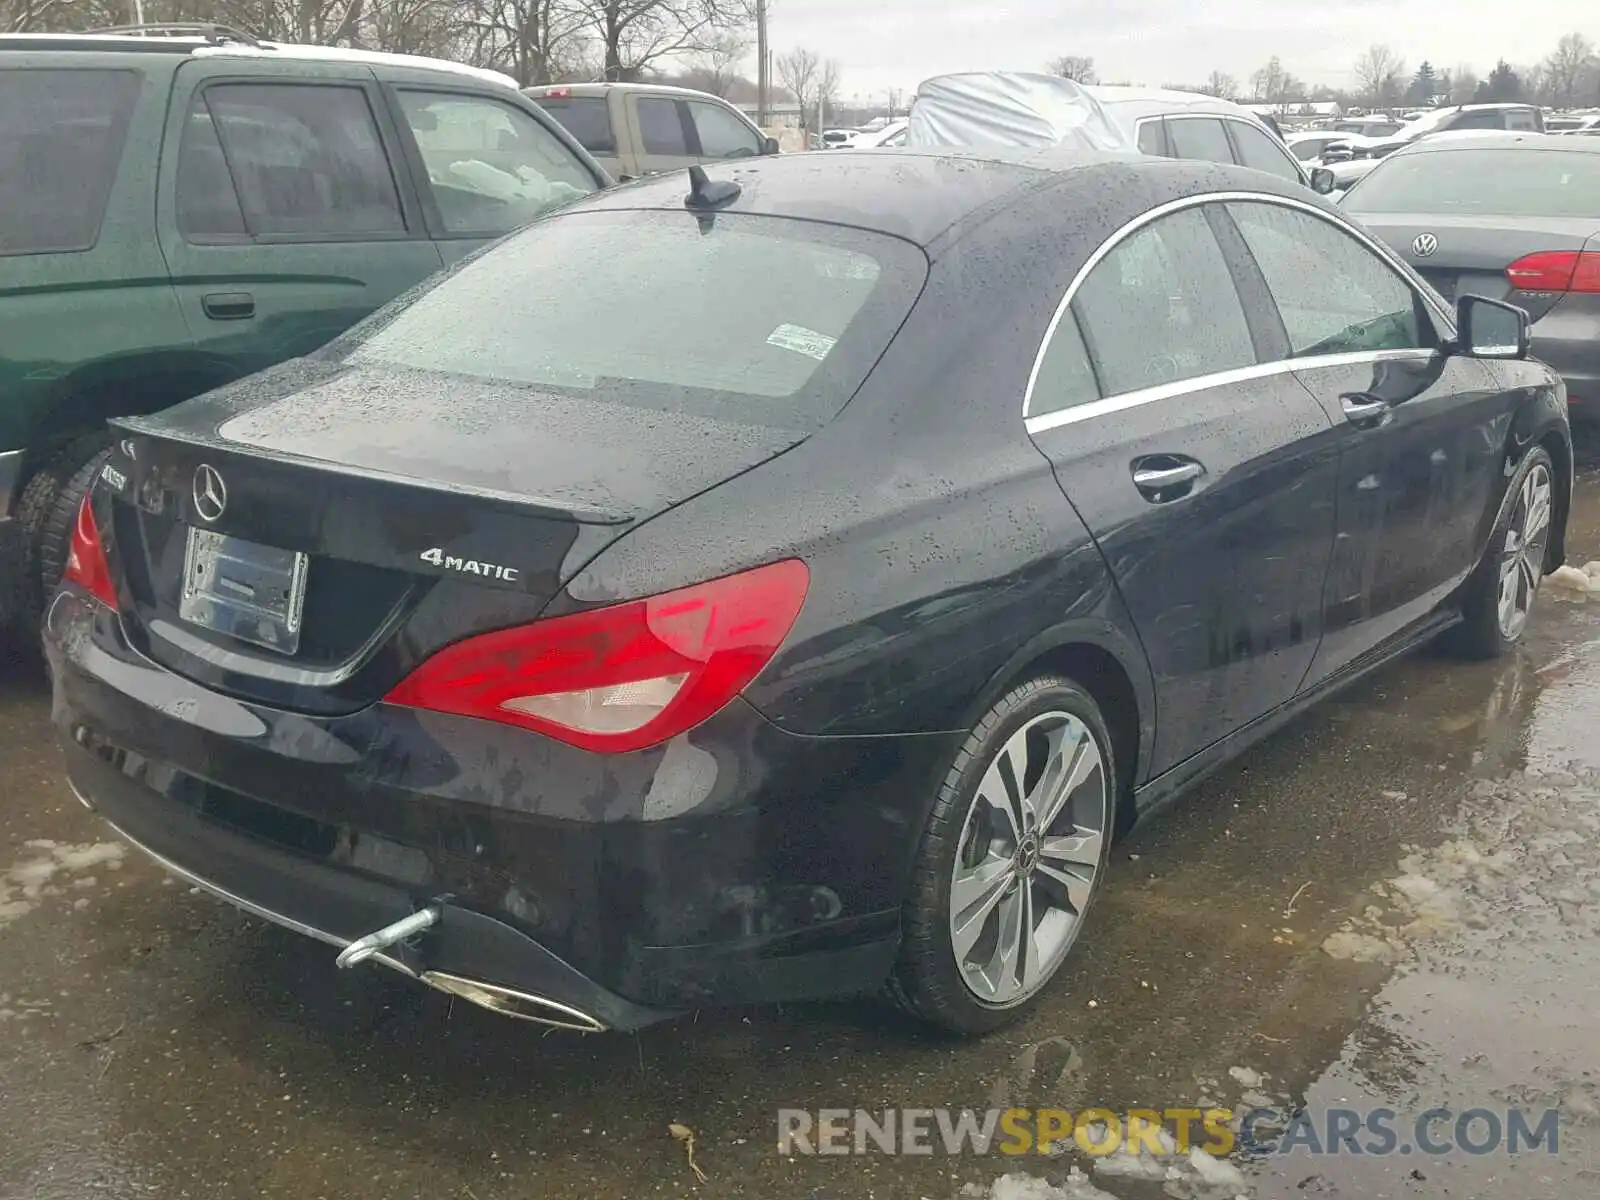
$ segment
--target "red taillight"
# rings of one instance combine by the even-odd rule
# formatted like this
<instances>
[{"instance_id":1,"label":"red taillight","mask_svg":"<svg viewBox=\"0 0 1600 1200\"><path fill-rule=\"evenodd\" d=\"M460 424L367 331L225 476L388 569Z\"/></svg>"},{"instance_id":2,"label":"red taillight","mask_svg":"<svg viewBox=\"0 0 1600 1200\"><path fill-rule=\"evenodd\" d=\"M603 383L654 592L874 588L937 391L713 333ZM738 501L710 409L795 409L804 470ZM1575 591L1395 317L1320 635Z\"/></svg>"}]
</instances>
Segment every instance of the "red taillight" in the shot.
<instances>
[{"instance_id":1,"label":"red taillight","mask_svg":"<svg viewBox=\"0 0 1600 1200\"><path fill-rule=\"evenodd\" d=\"M547 88L542 94L546 99L566 98L570 98L572 94L571 88L559 87Z\"/></svg>"},{"instance_id":2,"label":"red taillight","mask_svg":"<svg viewBox=\"0 0 1600 1200\"><path fill-rule=\"evenodd\" d=\"M90 497L87 493L82 500L74 527L62 580L77 585L114 610L118 608L118 600L93 516Z\"/></svg>"},{"instance_id":3,"label":"red taillight","mask_svg":"<svg viewBox=\"0 0 1600 1200\"><path fill-rule=\"evenodd\" d=\"M1527 255L1508 266L1505 273L1512 285L1519 290L1533 292L1569 292L1600 293L1600 253L1592 251L1545 251Z\"/></svg>"},{"instance_id":4,"label":"red taillight","mask_svg":"<svg viewBox=\"0 0 1600 1200\"><path fill-rule=\"evenodd\" d=\"M773 657L799 614L809 583L808 569L800 560L786 560L688 588L473 637L436 653L387 695L388 703L497 721L534 730L583 749L613 753L645 749L688 730L715 714L748 685Z\"/></svg>"}]
</instances>

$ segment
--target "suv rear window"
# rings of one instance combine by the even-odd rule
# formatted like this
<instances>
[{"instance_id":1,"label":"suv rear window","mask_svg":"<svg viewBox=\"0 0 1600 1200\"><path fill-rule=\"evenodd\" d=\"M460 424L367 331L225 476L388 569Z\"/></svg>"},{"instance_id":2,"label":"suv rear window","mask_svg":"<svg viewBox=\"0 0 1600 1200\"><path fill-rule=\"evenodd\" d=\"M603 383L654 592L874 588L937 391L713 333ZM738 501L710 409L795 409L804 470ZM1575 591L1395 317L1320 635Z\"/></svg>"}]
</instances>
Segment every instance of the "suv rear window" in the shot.
<instances>
[{"instance_id":1,"label":"suv rear window","mask_svg":"<svg viewBox=\"0 0 1600 1200\"><path fill-rule=\"evenodd\" d=\"M787 428L818 428L847 402L896 332L926 279L926 258L910 244L883 235L783 218L722 214L703 226L691 213L579 211L540 221L448 274L409 302L381 314L332 346L328 353L364 362L491 379L578 394L592 399Z\"/></svg>"},{"instance_id":2,"label":"suv rear window","mask_svg":"<svg viewBox=\"0 0 1600 1200\"><path fill-rule=\"evenodd\" d=\"M616 143L609 112L608 100L603 97L571 97L558 99L538 98L536 102L567 130L591 154L616 154Z\"/></svg>"},{"instance_id":3,"label":"suv rear window","mask_svg":"<svg viewBox=\"0 0 1600 1200\"><path fill-rule=\"evenodd\" d=\"M0 234L0 256L90 249L98 239L140 85L140 76L133 71L100 69L0 69Z\"/></svg>"}]
</instances>

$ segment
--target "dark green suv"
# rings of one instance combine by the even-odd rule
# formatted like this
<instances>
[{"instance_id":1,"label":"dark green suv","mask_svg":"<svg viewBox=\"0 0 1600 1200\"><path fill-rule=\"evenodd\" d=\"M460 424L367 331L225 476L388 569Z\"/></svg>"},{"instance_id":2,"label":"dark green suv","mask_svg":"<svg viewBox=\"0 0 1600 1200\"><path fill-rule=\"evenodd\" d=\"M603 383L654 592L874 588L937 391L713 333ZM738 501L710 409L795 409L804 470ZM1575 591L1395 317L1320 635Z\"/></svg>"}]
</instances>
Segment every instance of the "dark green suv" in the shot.
<instances>
[{"instance_id":1,"label":"dark green suv","mask_svg":"<svg viewBox=\"0 0 1600 1200\"><path fill-rule=\"evenodd\" d=\"M110 417L151 412L324 344L360 318L487 241L611 181L570 134L501 75L437 60L265 42L213 27L153 27L106 34L0 36L0 624L34 622L61 572L79 497L100 466Z\"/></svg>"}]
</instances>

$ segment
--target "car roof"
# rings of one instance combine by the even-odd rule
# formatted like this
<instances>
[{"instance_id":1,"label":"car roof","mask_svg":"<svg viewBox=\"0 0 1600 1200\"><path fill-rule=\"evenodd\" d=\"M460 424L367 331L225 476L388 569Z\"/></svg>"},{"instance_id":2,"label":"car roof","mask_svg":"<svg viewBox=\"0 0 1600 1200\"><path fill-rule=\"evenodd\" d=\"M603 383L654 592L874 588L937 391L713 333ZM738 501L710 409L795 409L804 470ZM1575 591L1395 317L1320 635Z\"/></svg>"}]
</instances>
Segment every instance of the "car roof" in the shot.
<instances>
[{"instance_id":1,"label":"car roof","mask_svg":"<svg viewBox=\"0 0 1600 1200\"><path fill-rule=\"evenodd\" d=\"M1493 130L1474 130L1440 134L1413 143L1399 153L1410 155L1465 151L1486 148L1600 154L1600 143L1547 133Z\"/></svg>"},{"instance_id":2,"label":"car roof","mask_svg":"<svg viewBox=\"0 0 1600 1200\"><path fill-rule=\"evenodd\" d=\"M564 92L574 96L600 96L612 91L632 93L662 94L713 100L724 104L729 103L713 94L698 90L671 85L649 83L600 81L596 82L566 83L529 86L521 90L535 99L547 96L552 91Z\"/></svg>"},{"instance_id":3,"label":"car roof","mask_svg":"<svg viewBox=\"0 0 1600 1200\"><path fill-rule=\"evenodd\" d=\"M848 226L906 239L926 248L953 238L1011 206L1024 195L1051 188L1071 188L1091 208L1099 195L1112 195L1121 203L1137 193L1152 203L1205 188L1208 181L1224 178L1241 190L1268 191L1280 184L1284 196L1309 197L1303 187L1234 166L1137 154L1054 147L1043 150L968 150L905 148L860 148L846 156L818 151L705 166L708 176L740 183L742 195L716 211L781 217ZM674 171L590 195L565 212L638 209L685 212L688 173Z\"/></svg>"},{"instance_id":4,"label":"car roof","mask_svg":"<svg viewBox=\"0 0 1600 1200\"><path fill-rule=\"evenodd\" d=\"M1089 85L1084 89L1107 108L1119 108L1138 116L1180 112L1200 113L1234 117L1254 121L1256 117L1249 110L1231 101L1203 94L1166 89L1139 88L1117 85Z\"/></svg>"},{"instance_id":5,"label":"car roof","mask_svg":"<svg viewBox=\"0 0 1600 1200\"><path fill-rule=\"evenodd\" d=\"M516 80L502 73L442 59L352 48L297 44L263 40L252 43L221 40L198 33L191 36L149 36L131 33L37 33L33 34L0 34L0 49L46 51L56 50L78 52L91 51L138 52L180 54L192 57L248 57L288 61L341 61L373 66L388 66L437 71L515 89Z\"/></svg>"}]
</instances>

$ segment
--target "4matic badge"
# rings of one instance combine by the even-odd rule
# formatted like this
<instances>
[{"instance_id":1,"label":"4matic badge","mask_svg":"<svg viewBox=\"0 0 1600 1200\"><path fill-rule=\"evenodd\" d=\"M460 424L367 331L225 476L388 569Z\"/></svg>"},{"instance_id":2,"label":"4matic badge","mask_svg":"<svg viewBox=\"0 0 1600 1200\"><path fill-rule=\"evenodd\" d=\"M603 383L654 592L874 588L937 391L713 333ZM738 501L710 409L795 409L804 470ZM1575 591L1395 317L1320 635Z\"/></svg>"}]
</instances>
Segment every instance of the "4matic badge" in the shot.
<instances>
[{"instance_id":1,"label":"4matic badge","mask_svg":"<svg viewBox=\"0 0 1600 1200\"><path fill-rule=\"evenodd\" d=\"M507 582L517 582L520 577L520 569L478 560L473 560L445 554L441 548L431 548L420 553L420 560L435 567Z\"/></svg>"}]
</instances>

